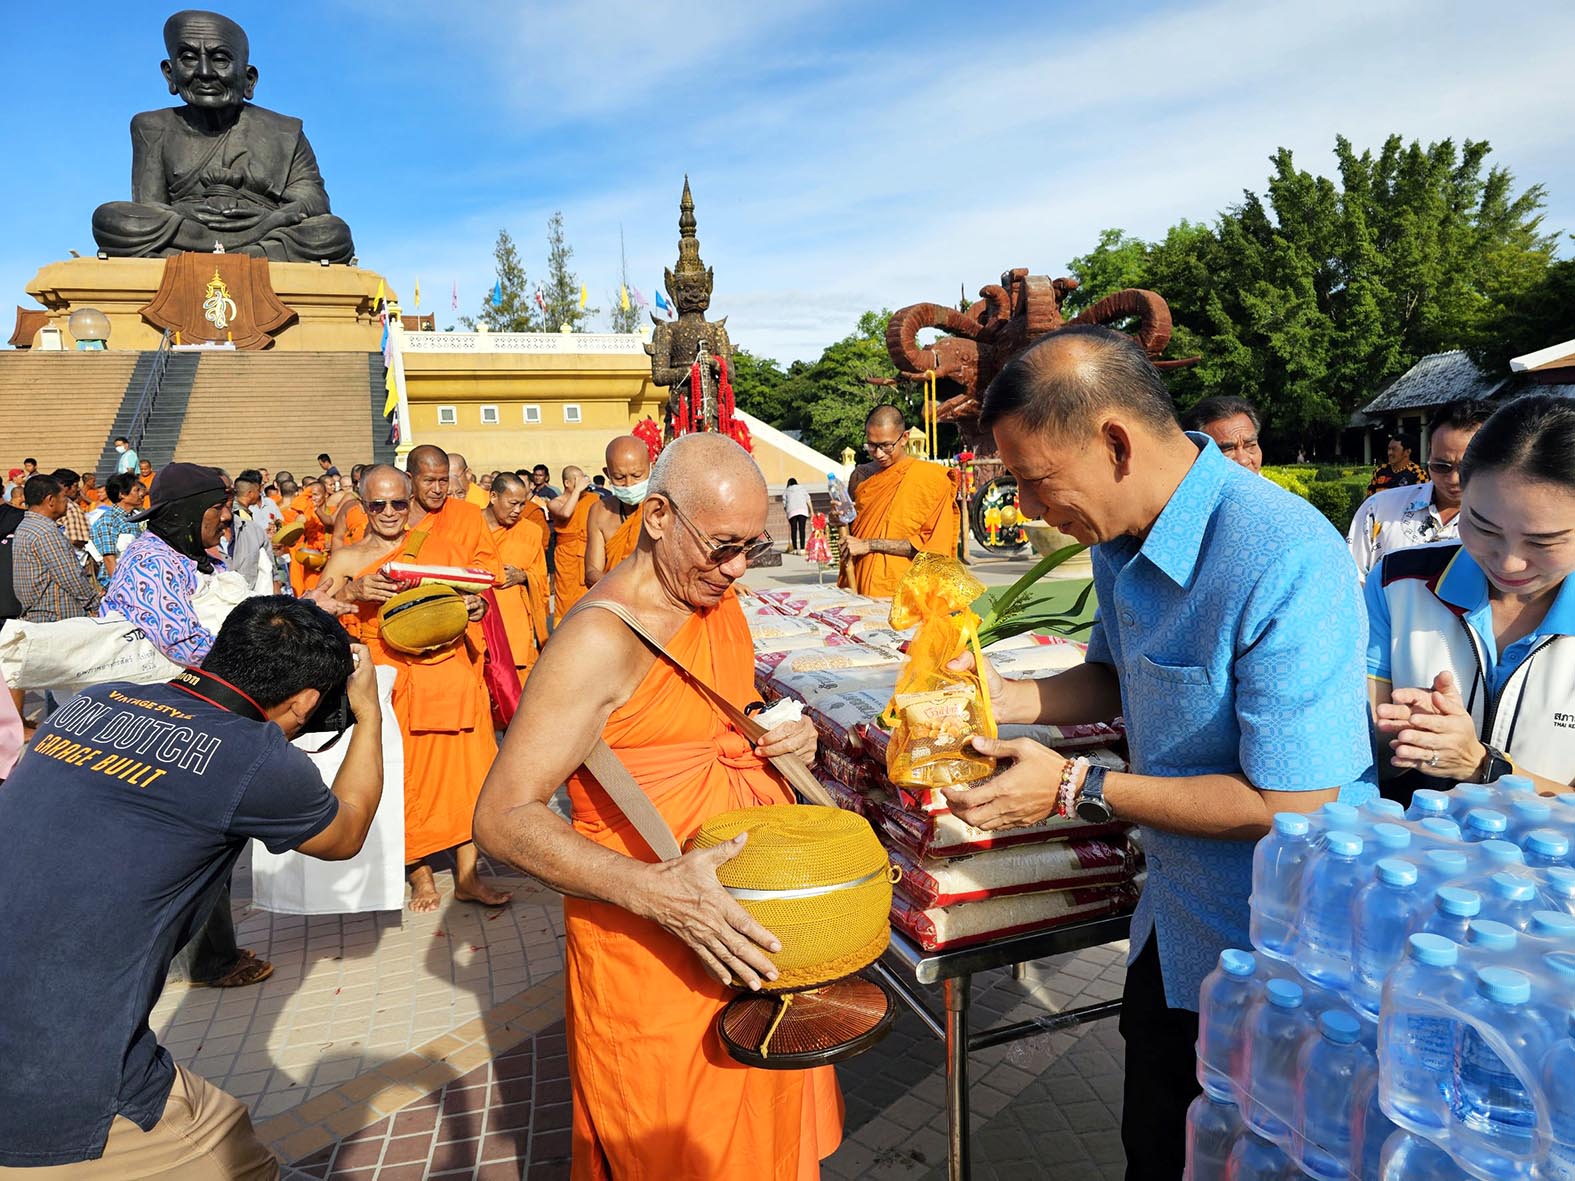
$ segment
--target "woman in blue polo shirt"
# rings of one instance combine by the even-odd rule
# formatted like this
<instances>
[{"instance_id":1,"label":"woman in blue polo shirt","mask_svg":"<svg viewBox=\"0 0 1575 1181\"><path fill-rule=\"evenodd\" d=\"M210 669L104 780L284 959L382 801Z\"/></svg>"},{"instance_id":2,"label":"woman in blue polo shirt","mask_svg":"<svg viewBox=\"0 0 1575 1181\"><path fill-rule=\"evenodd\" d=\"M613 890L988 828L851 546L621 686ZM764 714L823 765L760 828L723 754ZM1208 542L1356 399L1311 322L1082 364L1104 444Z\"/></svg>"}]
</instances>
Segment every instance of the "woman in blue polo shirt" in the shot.
<instances>
[{"instance_id":1,"label":"woman in blue polo shirt","mask_svg":"<svg viewBox=\"0 0 1575 1181\"><path fill-rule=\"evenodd\" d=\"M1575 400L1533 393L1500 407L1473 438L1461 463L1462 500L1459 541L1398 551L1385 557L1365 587L1369 619L1368 672L1376 723L1397 775L1383 784L1385 795L1408 801L1412 789L1464 781L1488 781L1512 772L1534 777L1541 792L1569 791L1575 776L1575 588L1569 576L1575 571Z\"/></svg>"}]
</instances>

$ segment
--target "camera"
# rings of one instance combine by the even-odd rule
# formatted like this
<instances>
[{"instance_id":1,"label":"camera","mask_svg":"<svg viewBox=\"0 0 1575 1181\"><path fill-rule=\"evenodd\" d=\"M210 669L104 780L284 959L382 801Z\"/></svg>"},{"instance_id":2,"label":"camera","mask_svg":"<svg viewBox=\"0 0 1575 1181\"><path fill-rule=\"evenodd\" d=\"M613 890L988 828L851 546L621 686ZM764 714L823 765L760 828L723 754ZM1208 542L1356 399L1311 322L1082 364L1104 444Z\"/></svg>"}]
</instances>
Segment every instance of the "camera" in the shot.
<instances>
[{"instance_id":1,"label":"camera","mask_svg":"<svg viewBox=\"0 0 1575 1181\"><path fill-rule=\"evenodd\" d=\"M355 719L348 697L347 686L342 683L338 687L323 694L317 708L303 726L301 734L340 734L354 724Z\"/></svg>"}]
</instances>

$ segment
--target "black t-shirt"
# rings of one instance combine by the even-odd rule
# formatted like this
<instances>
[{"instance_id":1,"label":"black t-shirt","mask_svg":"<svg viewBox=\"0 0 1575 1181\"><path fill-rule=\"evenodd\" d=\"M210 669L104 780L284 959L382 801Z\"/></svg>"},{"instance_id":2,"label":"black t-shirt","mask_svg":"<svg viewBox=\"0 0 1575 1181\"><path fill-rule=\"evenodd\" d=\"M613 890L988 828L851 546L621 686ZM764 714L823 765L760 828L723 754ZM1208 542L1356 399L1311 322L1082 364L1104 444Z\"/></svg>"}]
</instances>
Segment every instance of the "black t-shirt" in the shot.
<instances>
[{"instance_id":1,"label":"black t-shirt","mask_svg":"<svg viewBox=\"0 0 1575 1181\"><path fill-rule=\"evenodd\" d=\"M97 685L63 705L39 730L0 793L0 1166L40 1166L99 1158L116 1113L149 1130L160 1120L175 1074L170 1053L158 1045L148 1021L174 954L193 934L249 837L277 853L296 847L328 827L339 805L306 755L290 745L280 727L230 713L171 686Z\"/></svg>"}]
</instances>

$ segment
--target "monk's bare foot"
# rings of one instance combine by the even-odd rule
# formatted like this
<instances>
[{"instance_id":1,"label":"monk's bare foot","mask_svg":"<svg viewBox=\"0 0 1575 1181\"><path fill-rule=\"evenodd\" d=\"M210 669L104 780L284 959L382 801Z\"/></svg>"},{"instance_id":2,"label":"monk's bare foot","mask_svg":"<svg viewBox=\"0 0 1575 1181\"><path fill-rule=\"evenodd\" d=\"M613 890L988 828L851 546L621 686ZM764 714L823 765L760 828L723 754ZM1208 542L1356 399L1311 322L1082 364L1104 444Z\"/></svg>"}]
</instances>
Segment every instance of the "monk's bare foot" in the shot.
<instances>
[{"instance_id":1,"label":"monk's bare foot","mask_svg":"<svg viewBox=\"0 0 1575 1181\"><path fill-rule=\"evenodd\" d=\"M425 913L437 910L440 903L440 895L437 889L431 868L423 865L410 874L411 896L407 907L414 913Z\"/></svg>"},{"instance_id":2,"label":"monk's bare foot","mask_svg":"<svg viewBox=\"0 0 1575 1181\"><path fill-rule=\"evenodd\" d=\"M456 881L455 896L457 901L475 902L485 906L495 907L505 905L512 899L512 892L502 891L496 889L479 878L475 877L465 882Z\"/></svg>"}]
</instances>

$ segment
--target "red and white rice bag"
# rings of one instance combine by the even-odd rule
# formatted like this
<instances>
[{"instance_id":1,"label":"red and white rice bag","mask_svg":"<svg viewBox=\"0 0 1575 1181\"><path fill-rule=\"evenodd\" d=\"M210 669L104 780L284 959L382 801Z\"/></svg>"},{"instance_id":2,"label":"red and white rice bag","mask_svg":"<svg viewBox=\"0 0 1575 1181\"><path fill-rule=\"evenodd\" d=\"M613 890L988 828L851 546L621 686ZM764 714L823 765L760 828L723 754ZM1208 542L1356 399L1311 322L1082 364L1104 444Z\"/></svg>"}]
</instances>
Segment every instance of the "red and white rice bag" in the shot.
<instances>
[{"instance_id":1,"label":"red and white rice bag","mask_svg":"<svg viewBox=\"0 0 1575 1181\"><path fill-rule=\"evenodd\" d=\"M772 653L756 653L755 664L757 672L764 668L769 674L782 675L803 672L832 672L887 665L899 665L902 659L900 655L859 643L846 637L837 637L822 645Z\"/></svg>"},{"instance_id":2,"label":"red and white rice bag","mask_svg":"<svg viewBox=\"0 0 1575 1181\"><path fill-rule=\"evenodd\" d=\"M918 859L898 847L890 850L891 860L903 870L898 887L909 901L921 908L942 907L1016 894L1118 884L1130 878L1133 866L1124 840L1086 840L1043 842L948 859L928 858Z\"/></svg>"},{"instance_id":3,"label":"red and white rice bag","mask_svg":"<svg viewBox=\"0 0 1575 1181\"><path fill-rule=\"evenodd\" d=\"M1002 830L985 830L974 827L948 811L924 812L904 807L898 796L871 797L867 814L887 844L901 847L916 857L950 858L1017 846L1061 840L1114 839L1123 835L1129 826L1119 821L1102 824L1091 824L1075 817L1050 817L1034 825Z\"/></svg>"},{"instance_id":4,"label":"red and white rice bag","mask_svg":"<svg viewBox=\"0 0 1575 1181\"><path fill-rule=\"evenodd\" d=\"M403 589L432 585L446 585L462 593L477 594L494 586L495 579L492 573L484 568L443 566L426 563L393 561L382 565L381 573Z\"/></svg>"},{"instance_id":5,"label":"red and white rice bag","mask_svg":"<svg viewBox=\"0 0 1575 1181\"><path fill-rule=\"evenodd\" d=\"M778 614L760 614L746 617L757 651L763 640L771 640L792 636L820 636L826 634L827 629L809 620Z\"/></svg>"},{"instance_id":6,"label":"red and white rice bag","mask_svg":"<svg viewBox=\"0 0 1575 1181\"><path fill-rule=\"evenodd\" d=\"M821 697L811 703L807 713L823 741L841 749L858 750L861 746L859 728L878 717L890 700L897 678L898 666L889 666L889 679L883 679L879 684Z\"/></svg>"},{"instance_id":7,"label":"red and white rice bag","mask_svg":"<svg viewBox=\"0 0 1575 1181\"><path fill-rule=\"evenodd\" d=\"M1039 679L1084 664L1085 647L1069 640L1057 644L1041 645L989 652L988 659L1003 677L1017 679Z\"/></svg>"},{"instance_id":8,"label":"red and white rice bag","mask_svg":"<svg viewBox=\"0 0 1575 1181\"><path fill-rule=\"evenodd\" d=\"M1012 895L946 907L920 908L894 893L891 921L926 952L968 946L1008 937L1046 930L1083 920L1128 911L1135 903L1133 888L1126 884Z\"/></svg>"}]
</instances>

